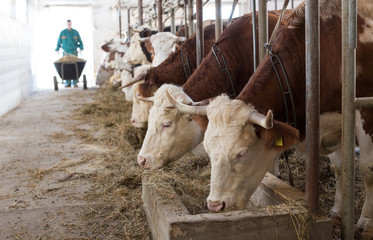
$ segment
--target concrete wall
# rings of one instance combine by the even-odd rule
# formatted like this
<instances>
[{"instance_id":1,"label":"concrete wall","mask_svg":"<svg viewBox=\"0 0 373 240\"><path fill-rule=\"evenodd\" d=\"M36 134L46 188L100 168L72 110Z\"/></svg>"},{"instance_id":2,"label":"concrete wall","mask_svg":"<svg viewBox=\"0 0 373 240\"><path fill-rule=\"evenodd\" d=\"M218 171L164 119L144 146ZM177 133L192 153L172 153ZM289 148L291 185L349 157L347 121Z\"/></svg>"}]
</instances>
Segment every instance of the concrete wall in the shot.
<instances>
[{"instance_id":1,"label":"concrete wall","mask_svg":"<svg viewBox=\"0 0 373 240\"><path fill-rule=\"evenodd\" d=\"M32 25L34 17L36 13L36 0L1 0L2 5L0 9L0 95L0 116L1 116L17 106L23 99L29 95L32 90L31 50L32 46Z\"/></svg>"}]
</instances>

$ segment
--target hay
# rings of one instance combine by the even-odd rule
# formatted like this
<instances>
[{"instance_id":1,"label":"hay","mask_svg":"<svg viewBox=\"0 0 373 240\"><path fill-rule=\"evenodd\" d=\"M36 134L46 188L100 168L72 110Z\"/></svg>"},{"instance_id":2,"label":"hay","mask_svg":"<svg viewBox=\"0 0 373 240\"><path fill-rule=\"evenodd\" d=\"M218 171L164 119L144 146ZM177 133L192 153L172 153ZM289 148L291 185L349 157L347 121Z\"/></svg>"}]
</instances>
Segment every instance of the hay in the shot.
<instances>
[{"instance_id":1,"label":"hay","mask_svg":"<svg viewBox=\"0 0 373 240\"><path fill-rule=\"evenodd\" d=\"M334 199L336 188L336 183L333 170L330 165L330 161L328 157L321 157L320 160L320 197L320 211L318 214L321 216L327 216L334 204ZM295 187L296 188L304 192L305 190L305 156L304 156L294 151L289 155L289 161L293 176ZM360 216L361 211L365 196L364 186L361 177L358 167L358 163L356 162L355 167L355 214L354 219L356 223ZM281 177L283 181L289 182L287 171L286 163L284 159L280 159L280 167ZM341 239L341 229L339 225L334 225L332 235L334 239ZM355 161L358 161L356 155Z\"/></svg>"},{"instance_id":2,"label":"hay","mask_svg":"<svg viewBox=\"0 0 373 240\"><path fill-rule=\"evenodd\" d=\"M77 56L69 54L66 55L54 62L56 63L71 62L85 62L85 60L77 57Z\"/></svg>"}]
</instances>

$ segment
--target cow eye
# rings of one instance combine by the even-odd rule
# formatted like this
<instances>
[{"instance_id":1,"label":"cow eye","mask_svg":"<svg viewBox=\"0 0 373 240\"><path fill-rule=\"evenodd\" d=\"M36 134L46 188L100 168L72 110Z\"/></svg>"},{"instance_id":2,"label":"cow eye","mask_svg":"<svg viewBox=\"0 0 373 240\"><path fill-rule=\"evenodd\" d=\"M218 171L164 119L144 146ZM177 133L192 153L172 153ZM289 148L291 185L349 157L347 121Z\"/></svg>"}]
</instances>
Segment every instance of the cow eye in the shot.
<instances>
[{"instance_id":1,"label":"cow eye","mask_svg":"<svg viewBox=\"0 0 373 240\"><path fill-rule=\"evenodd\" d=\"M246 152L242 152L238 154L237 155L236 160L239 161L243 159L246 155Z\"/></svg>"},{"instance_id":2,"label":"cow eye","mask_svg":"<svg viewBox=\"0 0 373 240\"><path fill-rule=\"evenodd\" d=\"M172 122L166 122L168 123L164 123L162 127L162 131L163 130L167 128L170 128L172 124L170 123Z\"/></svg>"}]
</instances>

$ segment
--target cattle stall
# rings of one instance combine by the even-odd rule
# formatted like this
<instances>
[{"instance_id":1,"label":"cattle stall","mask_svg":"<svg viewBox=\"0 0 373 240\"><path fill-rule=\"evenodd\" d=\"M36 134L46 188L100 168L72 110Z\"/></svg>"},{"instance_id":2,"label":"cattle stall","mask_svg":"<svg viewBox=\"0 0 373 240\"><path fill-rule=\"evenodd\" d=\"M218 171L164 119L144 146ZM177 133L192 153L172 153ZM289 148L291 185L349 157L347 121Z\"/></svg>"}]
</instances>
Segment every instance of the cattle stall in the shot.
<instances>
[{"instance_id":1,"label":"cattle stall","mask_svg":"<svg viewBox=\"0 0 373 240\"><path fill-rule=\"evenodd\" d=\"M366 0L81 0L6 0L0 16L4 20L2 26L9 34L1 38L0 68L0 142L1 184L0 202L2 217L0 221L0 237L6 239L153 239L157 240L252 239L371 239L373 226L369 218L371 211L368 176L373 167L369 159L372 132L367 123L372 120L373 96L369 92L366 69L373 60L365 53L373 49L373 22L362 17L357 4L367 3L367 12L373 12L373 4ZM84 84L77 89L39 90L34 80L48 74L34 67L52 57L38 36L58 18L72 15L76 24L80 10L87 19L88 25L77 25L85 42L86 69L73 69L84 76ZM341 60L341 87L332 86L339 75L339 56ZM361 94L362 78L368 90ZM320 6L333 6L340 1L340 6L320 9ZM89 76L96 74L96 87ZM55 31L51 31L43 36L47 40ZM340 106L333 101L341 98Z\"/></svg>"}]
</instances>

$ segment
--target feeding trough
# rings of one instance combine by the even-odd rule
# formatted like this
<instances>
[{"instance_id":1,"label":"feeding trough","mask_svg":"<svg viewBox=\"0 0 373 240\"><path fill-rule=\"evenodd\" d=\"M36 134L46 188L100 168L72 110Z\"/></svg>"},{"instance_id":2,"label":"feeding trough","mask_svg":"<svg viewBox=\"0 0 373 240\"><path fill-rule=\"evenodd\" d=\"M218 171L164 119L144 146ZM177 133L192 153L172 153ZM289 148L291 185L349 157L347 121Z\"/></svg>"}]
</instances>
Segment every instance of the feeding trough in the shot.
<instances>
[{"instance_id":1,"label":"feeding trough","mask_svg":"<svg viewBox=\"0 0 373 240\"><path fill-rule=\"evenodd\" d=\"M250 200L257 207L247 210L218 213L208 213L191 215L175 191L169 191L165 194L153 184L149 180L151 172L143 175L143 195L144 207L149 225L152 233L153 239L166 240L170 239L175 240L205 240L212 239L216 240L265 239L282 239L286 240L295 239L331 239L332 224L329 218L324 217L318 218L312 216L302 205L304 194L279 179L268 173Z\"/></svg>"}]
</instances>

